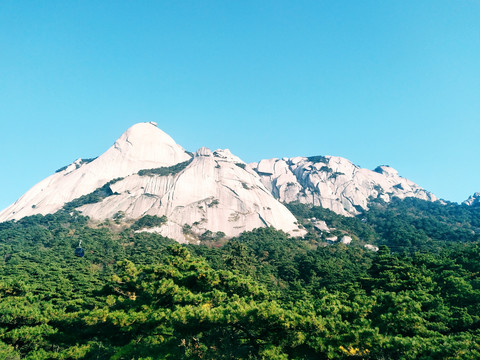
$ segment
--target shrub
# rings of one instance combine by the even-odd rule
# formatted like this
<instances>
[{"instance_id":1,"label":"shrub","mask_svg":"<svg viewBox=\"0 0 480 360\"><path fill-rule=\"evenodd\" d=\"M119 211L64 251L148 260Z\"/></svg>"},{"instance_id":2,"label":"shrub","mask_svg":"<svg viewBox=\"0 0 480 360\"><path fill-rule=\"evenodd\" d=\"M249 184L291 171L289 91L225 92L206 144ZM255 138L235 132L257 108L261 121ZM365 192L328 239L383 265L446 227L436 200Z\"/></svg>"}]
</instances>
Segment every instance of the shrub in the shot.
<instances>
[{"instance_id":1,"label":"shrub","mask_svg":"<svg viewBox=\"0 0 480 360\"><path fill-rule=\"evenodd\" d=\"M182 230L183 234L188 235L189 235L193 234L191 225L187 224L184 224L182 228Z\"/></svg>"},{"instance_id":2,"label":"shrub","mask_svg":"<svg viewBox=\"0 0 480 360\"><path fill-rule=\"evenodd\" d=\"M209 208L217 206L219 204L219 200L217 199L213 199L212 202L207 205Z\"/></svg>"},{"instance_id":3,"label":"shrub","mask_svg":"<svg viewBox=\"0 0 480 360\"><path fill-rule=\"evenodd\" d=\"M329 177L330 178L336 179L337 177L341 175L346 175L342 172L336 172L332 173Z\"/></svg>"},{"instance_id":4,"label":"shrub","mask_svg":"<svg viewBox=\"0 0 480 360\"><path fill-rule=\"evenodd\" d=\"M404 190L403 186L401 186L403 185L399 183L395 185L392 187L399 190Z\"/></svg>"},{"instance_id":5,"label":"shrub","mask_svg":"<svg viewBox=\"0 0 480 360\"><path fill-rule=\"evenodd\" d=\"M118 195L118 193L114 193L111 189L110 186L119 181L123 180L123 178L117 178L108 182L104 185L102 187L98 188L91 193L79 197L71 201L64 204L63 209L67 211L70 211L74 209L84 205L89 204L100 202L107 197L114 195Z\"/></svg>"},{"instance_id":6,"label":"shrub","mask_svg":"<svg viewBox=\"0 0 480 360\"><path fill-rule=\"evenodd\" d=\"M159 217L155 215L146 215L141 218L135 221L135 222L131 227L132 230L141 230L139 229L158 227L166 223L167 221L167 217L163 215L163 216Z\"/></svg>"},{"instance_id":7,"label":"shrub","mask_svg":"<svg viewBox=\"0 0 480 360\"><path fill-rule=\"evenodd\" d=\"M307 157L307 160L314 163L319 163L319 162L328 164L329 160L324 156L317 155L319 156L315 156Z\"/></svg>"},{"instance_id":8,"label":"shrub","mask_svg":"<svg viewBox=\"0 0 480 360\"><path fill-rule=\"evenodd\" d=\"M139 171L138 174L140 176L162 176L175 175L182 171L183 170L191 163L193 159L191 159L184 162L179 163L175 165L167 167L163 167L150 169L144 169Z\"/></svg>"},{"instance_id":9,"label":"shrub","mask_svg":"<svg viewBox=\"0 0 480 360\"><path fill-rule=\"evenodd\" d=\"M81 165L90 163L90 162L94 161L97 157L93 158L81 159L80 160L79 164L76 164L76 169L80 168ZM56 170L55 173L57 173L63 171L68 168L69 165L66 165Z\"/></svg>"}]
</instances>

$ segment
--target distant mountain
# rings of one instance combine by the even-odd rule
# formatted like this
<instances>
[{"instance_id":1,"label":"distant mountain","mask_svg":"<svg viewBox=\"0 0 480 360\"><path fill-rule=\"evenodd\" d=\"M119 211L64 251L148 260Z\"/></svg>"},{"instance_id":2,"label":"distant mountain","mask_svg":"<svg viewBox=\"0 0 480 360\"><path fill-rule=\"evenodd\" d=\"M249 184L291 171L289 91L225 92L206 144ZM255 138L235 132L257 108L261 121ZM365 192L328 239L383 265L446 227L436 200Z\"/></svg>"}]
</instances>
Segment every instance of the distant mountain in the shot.
<instances>
[{"instance_id":1,"label":"distant mountain","mask_svg":"<svg viewBox=\"0 0 480 360\"><path fill-rule=\"evenodd\" d=\"M331 156L300 157L264 160L248 165L227 150L210 150L203 147L193 154L186 151L169 136L157 127L155 122L137 124L128 129L104 154L94 159L79 159L56 172L33 187L14 203L0 213L0 221L16 220L30 215L54 213L61 210L69 212L78 211L94 220L113 220L117 223L131 223L145 216L162 218L143 230L160 233L181 242L194 242L201 238L217 239L223 237L231 237L258 227L272 226L293 235L300 236L306 232L298 226L296 218L281 202L287 203L296 202L321 206L342 215L355 215L367 209L372 201L390 202L394 197L402 198L411 197L432 201L436 201L436 197L409 180L399 176L395 169L383 165L373 171L360 168L344 158Z\"/></svg>"},{"instance_id":2,"label":"distant mountain","mask_svg":"<svg viewBox=\"0 0 480 360\"><path fill-rule=\"evenodd\" d=\"M480 192L477 192L472 195L466 200L462 203L465 205L471 206L480 205Z\"/></svg>"},{"instance_id":3,"label":"distant mountain","mask_svg":"<svg viewBox=\"0 0 480 360\"><path fill-rule=\"evenodd\" d=\"M438 200L435 196L408 179L399 176L396 170L388 166L379 166L374 171L361 168L344 158L332 156L314 156L264 160L248 165L260 175L262 182L279 201L288 203L297 202L319 206L329 209L339 214L348 216L355 215L368 209L369 203L374 200L379 199L388 202L395 197L401 198L412 197L432 201Z\"/></svg>"}]
</instances>

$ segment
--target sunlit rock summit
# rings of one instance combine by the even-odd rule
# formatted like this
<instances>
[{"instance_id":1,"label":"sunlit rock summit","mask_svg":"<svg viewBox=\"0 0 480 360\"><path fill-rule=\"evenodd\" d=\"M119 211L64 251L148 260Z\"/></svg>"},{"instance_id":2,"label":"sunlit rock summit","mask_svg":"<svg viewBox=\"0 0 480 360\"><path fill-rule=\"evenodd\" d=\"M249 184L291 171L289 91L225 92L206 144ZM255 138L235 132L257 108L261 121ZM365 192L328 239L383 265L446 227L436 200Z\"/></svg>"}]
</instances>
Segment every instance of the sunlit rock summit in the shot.
<instances>
[{"instance_id":1,"label":"sunlit rock summit","mask_svg":"<svg viewBox=\"0 0 480 360\"><path fill-rule=\"evenodd\" d=\"M155 122L137 124L128 129L104 154L94 159L79 159L56 172L33 187L14 203L0 213L0 221L17 220L26 216L53 213L60 210L77 211L93 220L102 221L108 219L128 223L148 215L167 218L161 225L143 230L154 231L182 242L194 242L205 232L230 237L258 227L271 226L296 236L301 236L306 232L298 226L295 218L283 204L295 201L322 206L343 215L355 215L368 208L369 202L378 199L388 202L394 197L415 197L432 201L436 200L435 196L407 179L403 178L391 167L381 166L373 171L360 168L344 158L329 156L301 157L264 160L248 165L228 150L212 150L202 147L194 153L187 152L168 135L158 128Z\"/></svg>"},{"instance_id":2,"label":"sunlit rock summit","mask_svg":"<svg viewBox=\"0 0 480 360\"><path fill-rule=\"evenodd\" d=\"M477 192L472 195L466 200L462 203L465 205L472 206L479 206L480 204L480 192Z\"/></svg>"},{"instance_id":3,"label":"sunlit rock summit","mask_svg":"<svg viewBox=\"0 0 480 360\"><path fill-rule=\"evenodd\" d=\"M394 197L402 198L413 197L431 201L438 200L435 196L408 179L399 176L396 170L388 166L379 166L374 171L361 168L344 158L333 156L314 156L264 160L248 165L261 176L262 182L279 201L287 203L297 201L301 203L312 204L326 208L342 215L354 215L368 209L368 203L378 198L388 203Z\"/></svg>"},{"instance_id":4,"label":"sunlit rock summit","mask_svg":"<svg viewBox=\"0 0 480 360\"><path fill-rule=\"evenodd\" d=\"M96 159L86 160L80 159L37 184L12 205L0 213L0 221L16 219L31 215L52 213L62 209L74 209L95 220L118 218L137 219L145 215L167 216L167 223L152 230L182 242L189 240L207 231L223 233L227 236L233 236L258 227L271 226L294 235L304 233L297 226L295 217L279 202L270 193L260 181L260 177L241 160L226 150L211 151L203 147L194 154L189 154L170 137L158 128L155 123L139 123L130 128L103 154Z\"/></svg>"}]
</instances>

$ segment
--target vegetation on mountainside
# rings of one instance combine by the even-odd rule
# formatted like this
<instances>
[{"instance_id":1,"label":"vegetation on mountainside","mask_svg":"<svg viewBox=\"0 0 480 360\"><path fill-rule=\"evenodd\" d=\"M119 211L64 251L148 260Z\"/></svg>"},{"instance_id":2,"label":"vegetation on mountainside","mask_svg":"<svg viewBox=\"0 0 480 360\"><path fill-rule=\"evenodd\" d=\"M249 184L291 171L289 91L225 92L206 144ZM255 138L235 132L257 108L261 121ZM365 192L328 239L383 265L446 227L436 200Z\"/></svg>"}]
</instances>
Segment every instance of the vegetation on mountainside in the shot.
<instances>
[{"instance_id":1,"label":"vegetation on mountainside","mask_svg":"<svg viewBox=\"0 0 480 360\"><path fill-rule=\"evenodd\" d=\"M163 215L163 216L159 217L155 215L144 215L144 216L137 220L132 224L130 228L133 230L138 230L142 229L149 228L159 227L166 223L167 223L167 217Z\"/></svg>"},{"instance_id":2,"label":"vegetation on mountainside","mask_svg":"<svg viewBox=\"0 0 480 360\"><path fill-rule=\"evenodd\" d=\"M391 205L380 204L359 218L346 218L323 209L295 204L289 205L306 225L312 217L326 221L329 227L351 234L355 239L350 246L339 243L326 246L312 227L305 239L293 239L282 232L267 228L246 232L222 246L182 246L160 235L136 232L130 228L115 232L105 226L89 227L88 219L73 211L44 216L38 215L0 224L0 359L345 359L351 357L365 359L480 359L480 241L467 230L478 232L478 209L449 205L443 208L419 202L394 201ZM361 242L367 241L379 244L399 244L394 250L382 245L377 253L364 249ZM73 253L80 239L85 250L85 258L76 258ZM398 242L403 233L408 241Z\"/></svg>"},{"instance_id":3,"label":"vegetation on mountainside","mask_svg":"<svg viewBox=\"0 0 480 360\"><path fill-rule=\"evenodd\" d=\"M461 205L454 203L447 203L433 202L412 198L401 199L395 198L391 202L386 203L378 199L369 204L370 209L357 217L344 217L324 208L297 203L286 204L287 208L294 214L310 233L309 236L315 237L315 233L311 219L323 219L331 229L335 229L337 233L346 233L363 242L381 245L387 245L392 251L413 253L417 251L437 252L448 243L459 243L476 241L480 240L480 207Z\"/></svg>"},{"instance_id":4,"label":"vegetation on mountainside","mask_svg":"<svg viewBox=\"0 0 480 360\"><path fill-rule=\"evenodd\" d=\"M75 209L84 205L89 204L100 202L107 197L114 195L119 195L111 190L110 186L119 181L123 180L123 178L117 178L108 182L101 187L86 195L83 195L71 201L64 204L63 210L67 211L71 211Z\"/></svg>"},{"instance_id":5,"label":"vegetation on mountainside","mask_svg":"<svg viewBox=\"0 0 480 360\"><path fill-rule=\"evenodd\" d=\"M328 158L324 156L319 155L317 156L312 156L307 158L307 160L316 163L324 163L328 164L329 163L329 159Z\"/></svg>"},{"instance_id":6,"label":"vegetation on mountainside","mask_svg":"<svg viewBox=\"0 0 480 360\"><path fill-rule=\"evenodd\" d=\"M447 203L433 202L412 198L401 199L395 198L390 203L386 204L381 201L375 202L370 206L370 210L366 214L367 220L383 238L388 240L391 247L416 248L415 239L410 242L406 240L411 234L414 238L420 236L425 237L434 242L462 242L480 240L480 207L461 205L454 203Z\"/></svg>"},{"instance_id":7,"label":"vegetation on mountainside","mask_svg":"<svg viewBox=\"0 0 480 360\"><path fill-rule=\"evenodd\" d=\"M173 175L177 174L186 168L193 160L194 159L191 159L174 165L173 166L156 168L150 169L145 169L138 171L138 175L141 176L164 176Z\"/></svg>"},{"instance_id":8,"label":"vegetation on mountainside","mask_svg":"<svg viewBox=\"0 0 480 360\"><path fill-rule=\"evenodd\" d=\"M80 168L81 165L87 164L95 160L97 157L93 158L81 159L80 160L77 164L76 162L75 165L76 169ZM61 172L67 169L70 165L66 165L56 170L55 173Z\"/></svg>"}]
</instances>

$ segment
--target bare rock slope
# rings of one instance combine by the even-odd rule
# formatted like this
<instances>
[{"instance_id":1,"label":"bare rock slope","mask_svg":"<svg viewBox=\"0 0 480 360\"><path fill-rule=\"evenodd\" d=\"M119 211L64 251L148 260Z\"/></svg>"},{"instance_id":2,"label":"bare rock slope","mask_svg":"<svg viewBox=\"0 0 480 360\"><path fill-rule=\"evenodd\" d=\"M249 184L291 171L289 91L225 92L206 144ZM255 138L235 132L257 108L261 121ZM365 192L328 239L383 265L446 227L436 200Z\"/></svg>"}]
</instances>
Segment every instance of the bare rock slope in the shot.
<instances>
[{"instance_id":1,"label":"bare rock slope","mask_svg":"<svg viewBox=\"0 0 480 360\"><path fill-rule=\"evenodd\" d=\"M243 231L265 226L271 226L289 233L301 235L303 231L298 228L295 217L280 203L275 199L262 183L259 176L242 161L227 150L218 150L213 152L206 148L201 148L194 154L189 154L153 123L140 123L131 127L103 155L89 162L80 159L36 185L12 205L0 213L0 221L18 219L28 215L53 213L67 206L74 208L93 219L101 220L114 218L137 219L145 215L167 216L167 224L153 230L181 242L193 239L207 231L223 233L227 236L235 236ZM84 204L77 199L93 193L102 195L96 201Z\"/></svg>"},{"instance_id":2,"label":"bare rock slope","mask_svg":"<svg viewBox=\"0 0 480 360\"><path fill-rule=\"evenodd\" d=\"M434 196L411 181L399 176L395 169L383 165L373 171L360 168L344 158L331 156L300 157L264 160L248 165L227 150L212 151L203 147L194 154L187 152L153 123L139 123L130 128L103 154L97 158L87 160L79 159L34 186L13 204L0 213L0 222L37 214L48 214L63 209L71 210L75 209L95 220L118 219L128 222L149 215L166 216L167 222L159 227L147 230L158 232L182 242L193 240L206 233L224 234L228 237L262 226L271 226L294 235L302 235L304 230L299 229L295 218L281 202L298 202L322 206L343 215L354 215L367 209L370 201L379 198L387 202L394 197L415 197L432 201L437 200ZM471 203L478 202L477 197L471 199Z\"/></svg>"},{"instance_id":3,"label":"bare rock slope","mask_svg":"<svg viewBox=\"0 0 480 360\"><path fill-rule=\"evenodd\" d=\"M472 206L476 206L480 205L480 192L477 192L472 195L466 200L462 203L465 205Z\"/></svg>"},{"instance_id":4,"label":"bare rock slope","mask_svg":"<svg viewBox=\"0 0 480 360\"><path fill-rule=\"evenodd\" d=\"M172 138L156 127L155 123L139 123L130 128L103 154L92 161L79 159L68 166L59 170L30 189L18 200L0 213L0 221L16 219L35 214L46 214L58 211L66 203L74 199L92 192L113 179L130 175L135 173L142 169L155 167L168 166L190 159L190 155L180 146L176 144Z\"/></svg>"},{"instance_id":5,"label":"bare rock slope","mask_svg":"<svg viewBox=\"0 0 480 360\"><path fill-rule=\"evenodd\" d=\"M324 207L342 215L355 215L364 210L368 210L368 205L371 200L378 198L388 202L394 197L404 198L413 197L431 201L437 200L435 196L408 179L399 176L396 170L388 166L379 166L374 171L358 167L345 158L330 156L315 156L262 160L257 163L248 164L250 168L259 174L265 187L279 200L287 203L295 201Z\"/></svg>"}]
</instances>

